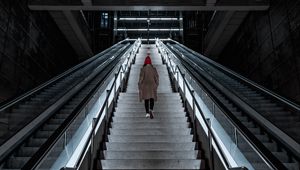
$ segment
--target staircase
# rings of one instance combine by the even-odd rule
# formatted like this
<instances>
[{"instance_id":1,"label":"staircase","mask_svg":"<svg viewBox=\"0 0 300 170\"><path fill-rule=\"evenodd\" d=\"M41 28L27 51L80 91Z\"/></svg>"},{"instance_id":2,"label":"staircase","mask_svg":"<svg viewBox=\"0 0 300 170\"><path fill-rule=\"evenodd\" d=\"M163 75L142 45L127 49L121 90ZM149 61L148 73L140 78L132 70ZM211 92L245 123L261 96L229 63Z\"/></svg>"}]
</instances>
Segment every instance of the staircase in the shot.
<instances>
[{"instance_id":1,"label":"staircase","mask_svg":"<svg viewBox=\"0 0 300 170\"><path fill-rule=\"evenodd\" d=\"M113 115L108 136L108 142L105 143L106 148L103 152L101 163L103 169L205 169L205 161L200 156L202 151L196 150L196 142L193 142L193 136L191 133L191 125L188 121L179 93L173 93L166 66L162 64L162 62L155 45L142 45L139 53L136 59L136 63L132 66L126 93L121 93L118 100L117 106ZM138 82L140 70L144 62L147 53L150 52L152 63L156 68L160 77L160 84L158 88L158 100L155 104L154 109L154 119L150 119L145 117L144 103L139 102L138 91Z\"/></svg>"}]
</instances>

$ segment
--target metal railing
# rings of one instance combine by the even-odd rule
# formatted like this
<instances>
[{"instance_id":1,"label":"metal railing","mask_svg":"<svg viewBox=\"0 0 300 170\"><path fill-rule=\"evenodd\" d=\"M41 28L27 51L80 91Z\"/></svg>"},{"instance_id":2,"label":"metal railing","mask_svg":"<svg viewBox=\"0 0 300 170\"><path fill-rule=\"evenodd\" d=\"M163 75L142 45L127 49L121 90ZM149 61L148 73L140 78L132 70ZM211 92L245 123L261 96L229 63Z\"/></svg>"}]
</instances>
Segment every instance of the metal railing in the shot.
<instances>
[{"instance_id":1,"label":"metal railing","mask_svg":"<svg viewBox=\"0 0 300 170\"><path fill-rule=\"evenodd\" d=\"M170 57L167 56L163 54L165 52L159 48L163 57L164 62L170 70L177 82L177 86L179 89L180 87L183 94L184 99L184 103L185 105L187 101L192 107L193 124L194 135L197 136L197 132L195 127L197 119L196 114L197 110L201 115L201 117L202 121L197 120L204 123L207 130L207 134L210 148L209 147L210 153L209 152L210 159L208 160L212 160L213 148L218 151L221 157L222 162L224 165L226 169L236 168L247 169L246 167L231 167L230 164L221 147L218 140L217 141L216 135L213 131L208 118L207 120L199 104L196 99L195 95L195 91L191 88L189 84L185 78L185 73L182 72L180 68L171 61ZM213 162L211 165L214 166ZM211 168L214 169L214 167Z\"/></svg>"},{"instance_id":2,"label":"metal railing","mask_svg":"<svg viewBox=\"0 0 300 170\"><path fill-rule=\"evenodd\" d=\"M33 157L27 162L23 168L28 169L48 169L52 168L60 170L62 163L64 167L70 158L78 152L78 148L84 137L87 130L89 130L89 127L92 123L92 118L97 114L90 114L94 106L103 92L103 86L109 85L107 81L111 76L111 72L113 72L118 68L113 68L105 71L107 71L103 77L107 79L103 82L104 81L99 81L95 87L91 91L83 100L74 110L71 114L57 130L51 135L51 139L48 139ZM129 60L136 52L137 41L132 47L123 54L124 59L119 62L125 61L124 60L128 62L122 65L118 64L119 70L121 70L127 67Z\"/></svg>"},{"instance_id":3,"label":"metal railing","mask_svg":"<svg viewBox=\"0 0 300 170\"><path fill-rule=\"evenodd\" d=\"M57 137L55 141L51 145L50 149L45 153L44 158L39 161L35 166L36 169L53 167L59 169L63 166L70 164L75 166L67 168L77 168L86 153L86 147L94 136L93 136L96 126L95 122L101 118L103 113L102 112L92 113L96 105L100 105L103 107L112 102L112 98L110 97L104 100L105 101L101 100L105 94L103 88L107 86L111 89L118 89L115 87L120 87L125 78L132 61L138 49L139 41L138 41L132 46L134 47L123 56L127 56L125 62L121 65L114 69L118 71L115 75L113 70L109 74L111 75L106 79L106 83L102 84L98 84L92 91L89 95L88 99L83 102L82 106L71 114L76 114L63 129L60 134L56 135ZM67 157L74 160L72 161L76 163L70 163L69 164L70 160L68 160L68 164L54 163L49 165L48 160L53 158L58 157L56 148L60 148L64 148L58 159L61 158ZM75 138L77 137L76 145L82 147L78 149L73 147L71 145L75 145L72 140L66 141L66 137L69 136L69 133L73 133ZM76 126L76 122L83 116L87 117L81 126ZM78 141L78 136L72 132L74 129L78 129L78 131L82 133L80 140L82 141ZM74 150L72 158L70 156L70 152L66 149L72 149ZM112 83L110 80L113 75L114 77ZM94 151L92 148L92 155ZM81 140L84 139L84 141ZM84 147L81 146L84 145Z\"/></svg>"},{"instance_id":4,"label":"metal railing","mask_svg":"<svg viewBox=\"0 0 300 170\"><path fill-rule=\"evenodd\" d=\"M90 63L94 60L98 58L100 56L106 53L113 48L122 43L128 40L124 40L122 41L121 41L109 48L96 55L77 65L71 68L59 75L42 84L35 88L12 100L0 106L0 112L1 112L6 109L27 98L35 93L52 84L58 80L66 76L84 66Z\"/></svg>"},{"instance_id":5,"label":"metal railing","mask_svg":"<svg viewBox=\"0 0 300 170\"><path fill-rule=\"evenodd\" d=\"M136 42L135 48L132 50L134 51L132 55L128 57L126 63L121 66L115 74L115 76L110 84L110 88L107 89L105 99L101 107L98 111L98 117L93 119L92 129L83 148L84 148L83 151L88 151L90 147L90 159L93 159L93 157L95 150L94 143L95 136L99 130L99 128L102 123L102 121L104 121L105 127L104 131L106 135L108 132L109 126L108 128L109 122L109 109L110 105L115 105L117 101L116 102L117 98L119 91L120 93L120 89L123 89L125 78L128 77L128 76L131 66L135 61L136 53L137 53L139 49L141 44L141 40L139 38ZM88 153L86 152L82 152L79 157L78 162L77 160L76 166L72 167L72 168L76 169L80 169L85 157ZM89 162L93 162L93 160L89 160Z\"/></svg>"},{"instance_id":6,"label":"metal railing","mask_svg":"<svg viewBox=\"0 0 300 170\"><path fill-rule=\"evenodd\" d=\"M218 69L227 73L234 76L236 78L240 80L241 80L247 84L256 88L262 92L270 96L276 100L289 107L292 108L300 114L300 106L297 104L279 95L272 91L271 91L264 87L256 83L237 73L231 70L212 60L190 49L185 47L181 44L171 39L167 41L169 41L173 42L177 44L191 53L199 57L203 60L211 64Z\"/></svg>"},{"instance_id":7,"label":"metal railing","mask_svg":"<svg viewBox=\"0 0 300 170\"><path fill-rule=\"evenodd\" d=\"M238 101L232 100L238 105L239 105L241 110L250 115L258 122L259 126L263 127L268 133L272 134L273 138L272 139L276 141L289 153L289 157L293 157L299 161L300 157L299 153L300 153L299 143L286 134L285 134L283 129L279 129L271 123L266 123L267 120L264 121L256 115L260 115L259 111L254 107L250 104L247 98L241 96L235 91L222 85L222 89L227 91L232 94L228 96L236 96L232 98L234 98ZM250 87L256 90L256 92L266 96L273 100L280 105L284 105L282 107L286 108L290 111L297 115L300 115L300 106L277 94L265 88L250 80L219 64L184 46L175 41L169 40L176 43L179 47L196 56L196 59L201 60L207 63L217 70L228 76L232 78L240 81ZM214 73L210 68L209 74L212 77L219 75ZM214 82L218 82L218 80L214 79ZM205 78L210 78L204 75ZM193 63L194 64L200 64L198 63ZM245 102L245 104L242 103ZM244 105L247 104L247 106Z\"/></svg>"},{"instance_id":8,"label":"metal railing","mask_svg":"<svg viewBox=\"0 0 300 170\"><path fill-rule=\"evenodd\" d=\"M60 156L66 154L64 158L69 158L70 155L73 155L80 140L79 136L85 133L82 131L78 131L79 128L85 129L88 123L88 119L90 115L88 113L91 109L93 104L96 102L95 97L100 94L97 93L99 89L103 83L102 79L97 84L91 91L83 100L74 110L62 124L54 132L51 136L39 149L24 166L23 169L49 169L57 164L55 160ZM122 56L126 56L131 54L132 47L125 54L121 54ZM103 78L109 78L110 71L103 74ZM98 74L99 70L95 71L94 75ZM114 61L115 57L111 57L110 60ZM61 163L67 160L60 159ZM108 70L103 71L115 70L113 68Z\"/></svg>"},{"instance_id":9,"label":"metal railing","mask_svg":"<svg viewBox=\"0 0 300 170\"><path fill-rule=\"evenodd\" d=\"M3 143L0 148L0 162L3 162L8 155L13 150L23 141L30 135L30 133L36 130L40 123L36 121L33 124L33 120L37 119L37 117L45 117L46 114L51 115L55 110L63 105L65 100L59 100L63 96L71 91L71 88L77 86L78 82L78 78L82 78L83 72L89 74L98 62L102 62L102 58L100 56L109 54L109 52L113 51L117 47L121 46L120 44L128 40L125 40L109 48L89 59L77 65L43 84L6 104L1 107L0 117L0 121L6 121L1 123L1 143ZM58 82L60 82L65 85L61 87L57 90L49 94L54 98L47 100L38 98L37 96L45 92L49 89L55 87L51 85L53 85ZM17 109L24 109L18 107L26 105L28 100L30 105L34 106L30 111L23 114L9 114L12 113L17 113ZM60 81L67 80L67 85L66 81L63 82ZM22 115L22 118L18 117ZM59 93L55 92L59 91Z\"/></svg>"},{"instance_id":10,"label":"metal railing","mask_svg":"<svg viewBox=\"0 0 300 170\"><path fill-rule=\"evenodd\" d=\"M220 102L208 93L208 89L204 89L202 85L201 93L199 98L207 101L209 99L211 106L209 110L213 113L214 116L222 115L226 115L226 119L229 127L233 127L233 136L232 138L235 142L236 146L238 146L240 140L243 139L257 154L271 169L286 169L283 164L278 161L257 139L246 127L233 117L230 111ZM207 135L210 139L208 140L211 141L212 140L215 144L215 148L220 154L222 161L227 169L234 168L237 167L231 167L224 153L223 147L220 147L220 142L217 138L218 135L213 132L210 119L206 119L201 107L195 96L195 92L191 88L187 80L185 74L181 70L178 65L173 62L168 54L172 54L175 58L175 55L170 51L165 46L162 42L158 41L158 46L161 46L160 50L163 57L166 62L167 66L171 69L174 76L178 84L183 84L178 86L181 87L183 92L184 98L190 98L190 101L188 101L192 107L193 113L199 112L203 123L202 126L205 125L205 129L207 129ZM197 121L201 122L201 120Z\"/></svg>"}]
</instances>

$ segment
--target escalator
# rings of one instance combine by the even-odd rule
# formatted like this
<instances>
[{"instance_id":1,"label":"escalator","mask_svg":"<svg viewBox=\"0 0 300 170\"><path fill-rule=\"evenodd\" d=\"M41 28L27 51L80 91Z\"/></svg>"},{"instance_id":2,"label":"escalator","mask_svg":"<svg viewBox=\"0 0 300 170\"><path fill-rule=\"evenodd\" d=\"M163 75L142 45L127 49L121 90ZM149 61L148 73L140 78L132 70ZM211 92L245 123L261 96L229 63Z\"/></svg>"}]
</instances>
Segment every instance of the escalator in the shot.
<instances>
[{"instance_id":1,"label":"escalator","mask_svg":"<svg viewBox=\"0 0 300 170\"><path fill-rule=\"evenodd\" d=\"M122 59L123 54L131 48L133 44L128 41L123 41L119 43L73 68L59 76L10 103L1 107L1 164L0 169L32 169L29 168L39 155L37 153L44 152L43 148L49 143L49 139L51 139L66 121L71 119L75 110L79 108L86 98L99 83L106 79L109 74ZM77 128L81 122L79 121ZM76 129L75 127L74 134Z\"/></svg>"},{"instance_id":2,"label":"escalator","mask_svg":"<svg viewBox=\"0 0 300 170\"><path fill-rule=\"evenodd\" d=\"M244 140L237 141L237 145L243 154L249 161L252 165L254 169L277 169L295 169L299 169L299 127L300 119L299 110L299 106L271 92L227 69L174 41L169 41L166 46L176 57L177 62L182 64L185 70L204 88L218 101L227 109L229 115L233 116L236 121L241 123L241 128L245 129L253 143L261 150L255 151L246 144ZM216 118L231 137L235 135L226 123L226 116L217 116ZM263 159L257 156L257 152L262 152ZM267 166L266 162L273 165Z\"/></svg>"}]
</instances>

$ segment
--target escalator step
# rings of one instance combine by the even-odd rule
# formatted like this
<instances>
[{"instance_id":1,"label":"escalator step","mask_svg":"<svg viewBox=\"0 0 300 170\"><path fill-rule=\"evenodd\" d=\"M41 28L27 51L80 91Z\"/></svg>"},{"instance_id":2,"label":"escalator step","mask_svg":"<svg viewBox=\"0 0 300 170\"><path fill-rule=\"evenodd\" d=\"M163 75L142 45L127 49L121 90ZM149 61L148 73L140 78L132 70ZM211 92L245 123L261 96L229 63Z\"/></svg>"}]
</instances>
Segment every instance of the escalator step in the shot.
<instances>
[{"instance_id":1,"label":"escalator step","mask_svg":"<svg viewBox=\"0 0 300 170\"><path fill-rule=\"evenodd\" d=\"M16 153L18 157L29 157L33 156L34 153L38 151L37 150L40 148L38 147L28 147L24 146L20 148L17 152L18 153Z\"/></svg>"},{"instance_id":2,"label":"escalator step","mask_svg":"<svg viewBox=\"0 0 300 170\"><path fill-rule=\"evenodd\" d=\"M41 130L39 131L35 134L36 139L37 138L46 138L50 137L53 133L53 131L45 131Z\"/></svg>"},{"instance_id":3,"label":"escalator step","mask_svg":"<svg viewBox=\"0 0 300 170\"><path fill-rule=\"evenodd\" d=\"M29 139L29 140L27 144L27 146L37 147L42 145L47 139L45 138L33 138Z\"/></svg>"},{"instance_id":4,"label":"escalator step","mask_svg":"<svg viewBox=\"0 0 300 170\"><path fill-rule=\"evenodd\" d=\"M58 118L54 119L52 117L51 121L50 119L48 123L51 124L58 124L59 125L63 123L65 119L56 119Z\"/></svg>"},{"instance_id":5,"label":"escalator step","mask_svg":"<svg viewBox=\"0 0 300 170\"><path fill-rule=\"evenodd\" d=\"M7 165L8 168L9 166L9 169L21 169L30 158L31 157L12 157L8 160Z\"/></svg>"}]
</instances>

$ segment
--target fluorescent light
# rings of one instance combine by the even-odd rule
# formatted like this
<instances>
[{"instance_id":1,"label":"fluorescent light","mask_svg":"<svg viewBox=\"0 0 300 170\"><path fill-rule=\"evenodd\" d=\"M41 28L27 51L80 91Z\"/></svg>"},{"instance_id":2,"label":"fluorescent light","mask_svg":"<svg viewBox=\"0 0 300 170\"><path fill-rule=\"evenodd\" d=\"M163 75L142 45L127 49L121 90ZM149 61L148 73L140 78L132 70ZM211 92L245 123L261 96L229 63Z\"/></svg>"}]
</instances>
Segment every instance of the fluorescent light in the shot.
<instances>
[{"instance_id":1,"label":"fluorescent light","mask_svg":"<svg viewBox=\"0 0 300 170\"><path fill-rule=\"evenodd\" d=\"M147 21L149 19L154 21L154 20L158 21L157 20L167 21L170 20L174 20L175 21L179 19L177 18L119 18L119 20L128 21Z\"/></svg>"},{"instance_id":2,"label":"fluorescent light","mask_svg":"<svg viewBox=\"0 0 300 170\"><path fill-rule=\"evenodd\" d=\"M149 29L149 31L183 31L183 29L174 29L170 28L172 29ZM148 29L114 29L114 31L148 31Z\"/></svg>"}]
</instances>

